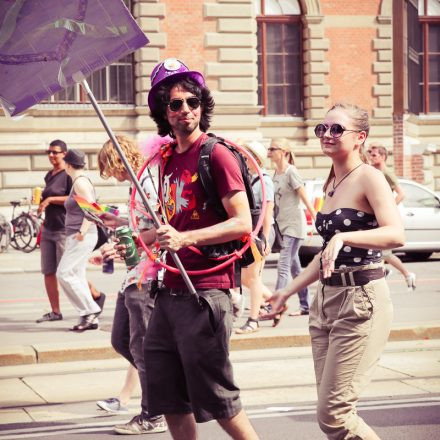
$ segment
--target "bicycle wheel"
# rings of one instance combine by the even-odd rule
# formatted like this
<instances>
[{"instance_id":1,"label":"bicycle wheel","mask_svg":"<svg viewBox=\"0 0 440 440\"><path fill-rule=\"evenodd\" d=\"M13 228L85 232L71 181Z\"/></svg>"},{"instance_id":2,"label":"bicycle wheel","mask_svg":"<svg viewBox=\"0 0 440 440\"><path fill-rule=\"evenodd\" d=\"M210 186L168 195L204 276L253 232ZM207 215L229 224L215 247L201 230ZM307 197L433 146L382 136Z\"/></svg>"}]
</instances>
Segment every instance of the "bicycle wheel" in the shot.
<instances>
[{"instance_id":1,"label":"bicycle wheel","mask_svg":"<svg viewBox=\"0 0 440 440\"><path fill-rule=\"evenodd\" d=\"M0 215L0 253L4 252L8 247L10 243L11 239L11 228L9 224L4 217Z\"/></svg>"},{"instance_id":2,"label":"bicycle wheel","mask_svg":"<svg viewBox=\"0 0 440 440\"><path fill-rule=\"evenodd\" d=\"M13 232L13 236L11 242L12 246L16 249L21 250L25 250L25 248L29 246L33 238L34 232L33 224L31 220L27 216L23 214L12 220Z\"/></svg>"},{"instance_id":3,"label":"bicycle wheel","mask_svg":"<svg viewBox=\"0 0 440 440\"><path fill-rule=\"evenodd\" d=\"M38 243L38 235L40 231L41 227L40 223L33 217L31 215L27 214L26 213L26 217L28 221L32 226L32 236L30 241L26 247L22 249L24 252L29 253L33 251L37 247Z\"/></svg>"}]
</instances>

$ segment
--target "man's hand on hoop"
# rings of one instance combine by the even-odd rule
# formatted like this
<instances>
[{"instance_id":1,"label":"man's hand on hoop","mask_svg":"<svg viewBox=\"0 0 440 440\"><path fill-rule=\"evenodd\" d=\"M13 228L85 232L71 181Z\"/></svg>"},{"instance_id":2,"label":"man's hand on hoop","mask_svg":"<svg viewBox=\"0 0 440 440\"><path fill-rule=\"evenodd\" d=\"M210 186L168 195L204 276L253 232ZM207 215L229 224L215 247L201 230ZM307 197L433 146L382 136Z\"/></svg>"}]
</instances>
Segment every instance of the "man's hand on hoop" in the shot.
<instances>
[{"instance_id":1,"label":"man's hand on hoop","mask_svg":"<svg viewBox=\"0 0 440 440\"><path fill-rule=\"evenodd\" d=\"M157 240L161 248L172 252L176 252L182 248L188 246L184 238L184 234L178 231L169 225L163 225L156 230Z\"/></svg>"}]
</instances>

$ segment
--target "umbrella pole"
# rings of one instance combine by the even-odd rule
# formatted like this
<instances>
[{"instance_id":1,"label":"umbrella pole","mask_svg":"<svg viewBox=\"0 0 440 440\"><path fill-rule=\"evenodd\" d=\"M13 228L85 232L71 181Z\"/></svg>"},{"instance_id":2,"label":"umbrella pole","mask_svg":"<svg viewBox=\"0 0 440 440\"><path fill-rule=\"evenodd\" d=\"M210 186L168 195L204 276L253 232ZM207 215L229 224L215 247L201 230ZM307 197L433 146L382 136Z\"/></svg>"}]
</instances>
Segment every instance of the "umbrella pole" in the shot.
<instances>
[{"instance_id":1,"label":"umbrella pole","mask_svg":"<svg viewBox=\"0 0 440 440\"><path fill-rule=\"evenodd\" d=\"M153 220L155 227L160 228L161 224L159 219L149 203L145 193L139 182L115 136L109 125L90 88L86 80L84 79L81 84L88 96L92 105L118 153L129 175L132 182L141 198L143 203ZM190 292L198 297L197 293L189 277L178 256L175 252L170 252L173 259L182 276L187 287Z\"/></svg>"}]
</instances>

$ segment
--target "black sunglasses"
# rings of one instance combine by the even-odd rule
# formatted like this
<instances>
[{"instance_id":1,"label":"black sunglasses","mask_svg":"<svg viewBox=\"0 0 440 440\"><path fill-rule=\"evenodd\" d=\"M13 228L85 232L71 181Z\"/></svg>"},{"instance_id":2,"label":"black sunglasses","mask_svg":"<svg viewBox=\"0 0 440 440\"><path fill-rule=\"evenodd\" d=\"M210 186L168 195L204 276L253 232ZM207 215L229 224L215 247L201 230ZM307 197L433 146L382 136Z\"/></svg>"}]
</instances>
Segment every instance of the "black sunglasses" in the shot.
<instances>
[{"instance_id":1,"label":"black sunglasses","mask_svg":"<svg viewBox=\"0 0 440 440\"><path fill-rule=\"evenodd\" d=\"M51 155L51 154L55 155L63 153L63 151L47 150L46 149L46 153L47 155Z\"/></svg>"},{"instance_id":2,"label":"black sunglasses","mask_svg":"<svg viewBox=\"0 0 440 440\"><path fill-rule=\"evenodd\" d=\"M269 146L268 151L276 151L281 150L281 148L275 147L270 147Z\"/></svg>"},{"instance_id":3,"label":"black sunglasses","mask_svg":"<svg viewBox=\"0 0 440 440\"><path fill-rule=\"evenodd\" d=\"M325 136L325 134L330 127L330 133L331 137L336 138L338 138L342 136L342 135L345 131L350 132L359 132L363 130L351 130L347 129L341 125L336 123L337 124L333 124L329 127L328 125L324 124L319 124L315 127L314 132L317 137L321 139Z\"/></svg>"},{"instance_id":4,"label":"black sunglasses","mask_svg":"<svg viewBox=\"0 0 440 440\"><path fill-rule=\"evenodd\" d=\"M193 110L197 109L200 106L201 102L199 98L194 96L186 99L180 99L176 98L171 100L168 105L171 111L175 112L179 111L182 107L184 102L186 101L187 105Z\"/></svg>"}]
</instances>

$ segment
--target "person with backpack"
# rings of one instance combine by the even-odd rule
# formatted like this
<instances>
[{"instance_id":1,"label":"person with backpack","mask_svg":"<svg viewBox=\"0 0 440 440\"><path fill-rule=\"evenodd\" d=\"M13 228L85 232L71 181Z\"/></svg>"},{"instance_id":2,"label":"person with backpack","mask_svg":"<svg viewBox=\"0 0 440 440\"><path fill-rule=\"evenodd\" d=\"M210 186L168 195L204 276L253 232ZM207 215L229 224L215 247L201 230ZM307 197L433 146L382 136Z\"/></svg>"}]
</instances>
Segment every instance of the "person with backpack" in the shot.
<instances>
[{"instance_id":1,"label":"person with backpack","mask_svg":"<svg viewBox=\"0 0 440 440\"><path fill-rule=\"evenodd\" d=\"M267 151L263 144L256 141L241 144L250 152L262 170L265 187L266 202L267 202L264 214L262 228L263 239L261 244L263 257L260 261L255 261L250 265L242 269L242 284L249 289L250 297L250 307L249 316L246 322L234 332L238 334L243 334L255 332L259 330L259 322L260 308L263 302L271 297L272 293L267 286L263 283L262 276L265 260L263 258L270 254L274 235L272 226L273 222L274 192L272 179L265 171L263 167L267 156ZM248 165L253 178L251 182L256 206L261 209L263 200L263 195L261 181L256 169L248 160Z\"/></svg>"},{"instance_id":2,"label":"person with backpack","mask_svg":"<svg viewBox=\"0 0 440 440\"><path fill-rule=\"evenodd\" d=\"M156 229L156 237L161 248L177 254L186 270L191 271L204 269L208 272L190 277L198 295L189 291L181 275L166 268L162 287L157 289L154 309L151 316L144 343L149 410L152 415L165 414L173 439L197 439L197 424L215 419L232 438L246 440L259 439L241 405L239 389L233 379L232 365L229 359L229 340L232 329L232 309L230 289L235 287L233 264L216 271L209 271L219 263L187 247L192 246L200 248L240 239L251 232L251 215L241 171L235 156L221 144L214 144L210 158L210 170L215 185L210 190L217 193L227 214L226 218L221 217L208 203L209 198L200 182L198 165L202 146L208 139L206 132L209 127L214 105L214 101L201 73L189 70L182 62L174 58L168 58L155 67L151 75L151 87L148 97L149 109L161 136L169 135L176 140L161 149L159 189L162 207L168 223ZM172 258L167 254L167 265L174 266Z\"/></svg>"}]
</instances>

